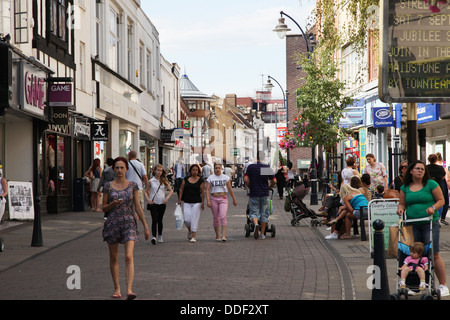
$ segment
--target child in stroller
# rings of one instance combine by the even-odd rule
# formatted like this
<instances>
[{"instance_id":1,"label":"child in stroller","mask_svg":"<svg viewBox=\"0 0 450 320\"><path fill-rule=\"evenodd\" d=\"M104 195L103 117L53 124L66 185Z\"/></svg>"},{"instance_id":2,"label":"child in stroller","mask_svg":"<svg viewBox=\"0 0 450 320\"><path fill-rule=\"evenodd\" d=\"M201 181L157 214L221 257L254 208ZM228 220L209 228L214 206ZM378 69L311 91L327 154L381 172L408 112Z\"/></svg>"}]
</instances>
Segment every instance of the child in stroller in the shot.
<instances>
[{"instance_id":1,"label":"child in stroller","mask_svg":"<svg viewBox=\"0 0 450 320\"><path fill-rule=\"evenodd\" d=\"M303 203L303 199L309 192L309 188L306 188L304 184L301 184L293 189L288 195L290 197L291 209L292 218L291 223L292 226L298 226L301 219L307 218L311 218L311 226L319 226L322 224L318 219L318 217L314 210L310 209Z\"/></svg>"},{"instance_id":2,"label":"child in stroller","mask_svg":"<svg viewBox=\"0 0 450 320\"><path fill-rule=\"evenodd\" d=\"M414 242L410 247L410 254L404 260L403 266L399 269L401 273L400 280L399 284L400 288L405 288L406 284L405 280L408 275L411 271L416 272L420 280L419 289L422 290L426 289L425 273L428 269L428 257L424 256L425 250L424 244L420 242Z\"/></svg>"},{"instance_id":3,"label":"child in stroller","mask_svg":"<svg viewBox=\"0 0 450 320\"><path fill-rule=\"evenodd\" d=\"M391 295L391 300L398 300L403 294L407 300L409 295L414 295L421 291L428 290L427 292L421 295L421 300L433 300L435 296L439 301L441 297L440 289L436 288L435 280L433 247L432 224L432 219L430 215L429 217L405 220L404 218L401 224L406 225L413 222L428 221L430 225L430 235L429 242L425 244L414 242L410 247L401 241L401 228L399 228L397 262L398 266L397 275L397 292ZM409 256L414 260L412 266L417 265L415 270L411 270L408 265L405 266L405 262L408 264L410 260L408 257ZM417 245L424 248L422 254L422 249L418 249ZM414 254L415 251L418 255Z\"/></svg>"}]
</instances>

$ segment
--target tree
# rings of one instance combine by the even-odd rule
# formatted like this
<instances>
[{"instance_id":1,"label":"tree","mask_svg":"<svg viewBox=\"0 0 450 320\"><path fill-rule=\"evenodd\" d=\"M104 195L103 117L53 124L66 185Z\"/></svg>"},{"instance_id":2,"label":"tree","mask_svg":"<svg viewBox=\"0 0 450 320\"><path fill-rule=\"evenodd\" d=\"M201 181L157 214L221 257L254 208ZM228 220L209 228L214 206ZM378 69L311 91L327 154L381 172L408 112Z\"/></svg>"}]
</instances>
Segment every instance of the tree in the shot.
<instances>
[{"instance_id":1,"label":"tree","mask_svg":"<svg viewBox=\"0 0 450 320\"><path fill-rule=\"evenodd\" d=\"M297 96L297 106L300 112L300 116L295 119L291 130L299 145L305 147L309 147L318 145L329 146L333 146L344 138L346 130L339 127L339 122L342 116L344 109L353 103L354 99L343 94L345 84L337 78L338 69L331 53L327 54L318 50L308 56L299 55L299 62L303 69L307 75L305 79L304 84L299 90ZM315 53L320 51L320 55Z\"/></svg>"}]
</instances>

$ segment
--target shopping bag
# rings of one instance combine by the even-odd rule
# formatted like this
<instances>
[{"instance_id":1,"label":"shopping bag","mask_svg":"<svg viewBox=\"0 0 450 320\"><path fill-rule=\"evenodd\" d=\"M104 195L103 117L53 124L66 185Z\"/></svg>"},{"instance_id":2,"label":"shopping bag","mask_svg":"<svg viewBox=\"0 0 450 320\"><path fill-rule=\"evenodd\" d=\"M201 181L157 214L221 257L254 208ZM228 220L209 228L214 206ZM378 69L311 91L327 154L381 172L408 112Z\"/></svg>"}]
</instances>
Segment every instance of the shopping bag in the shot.
<instances>
[{"instance_id":1,"label":"shopping bag","mask_svg":"<svg viewBox=\"0 0 450 320\"><path fill-rule=\"evenodd\" d=\"M388 255L392 257L397 258L399 243L407 247L410 247L414 241L413 230L412 225L404 225L400 221L398 225L394 225L389 228L389 236ZM400 239L398 238L400 233Z\"/></svg>"},{"instance_id":2,"label":"shopping bag","mask_svg":"<svg viewBox=\"0 0 450 320\"><path fill-rule=\"evenodd\" d=\"M178 204L176 204L176 208L174 213L176 220L176 230L181 230L183 225L183 214L181 206Z\"/></svg>"},{"instance_id":3,"label":"shopping bag","mask_svg":"<svg viewBox=\"0 0 450 320\"><path fill-rule=\"evenodd\" d=\"M291 200L289 195L288 194L285 198L284 209L286 212L290 212L291 210Z\"/></svg>"}]
</instances>

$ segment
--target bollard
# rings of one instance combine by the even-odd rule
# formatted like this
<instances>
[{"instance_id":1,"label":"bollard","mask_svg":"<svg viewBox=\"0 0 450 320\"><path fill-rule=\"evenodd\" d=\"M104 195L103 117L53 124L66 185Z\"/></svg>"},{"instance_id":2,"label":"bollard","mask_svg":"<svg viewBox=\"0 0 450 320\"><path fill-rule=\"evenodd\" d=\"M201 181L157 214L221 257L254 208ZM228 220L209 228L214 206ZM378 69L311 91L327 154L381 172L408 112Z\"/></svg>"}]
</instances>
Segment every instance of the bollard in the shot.
<instances>
[{"instance_id":1,"label":"bollard","mask_svg":"<svg viewBox=\"0 0 450 320\"><path fill-rule=\"evenodd\" d=\"M379 268L379 274L374 276L379 277L378 285L373 286L372 293L372 300L390 300L389 286L388 281L387 273L385 256L384 235L383 229L384 227L384 222L378 219L373 222L374 234L374 260L373 264Z\"/></svg>"},{"instance_id":2,"label":"bollard","mask_svg":"<svg viewBox=\"0 0 450 320\"><path fill-rule=\"evenodd\" d=\"M41 227L40 210L40 197L36 195L35 199L34 208L35 214L33 226L33 231L31 247L39 247L43 246L42 231Z\"/></svg>"}]
</instances>

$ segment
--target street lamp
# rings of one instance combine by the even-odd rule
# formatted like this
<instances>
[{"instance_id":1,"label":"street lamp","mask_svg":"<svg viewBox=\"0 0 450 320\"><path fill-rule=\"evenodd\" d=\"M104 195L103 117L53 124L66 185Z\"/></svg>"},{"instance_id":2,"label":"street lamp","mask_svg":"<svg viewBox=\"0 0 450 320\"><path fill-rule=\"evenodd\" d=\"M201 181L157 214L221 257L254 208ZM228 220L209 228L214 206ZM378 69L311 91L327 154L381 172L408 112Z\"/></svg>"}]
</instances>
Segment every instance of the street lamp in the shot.
<instances>
[{"instance_id":1,"label":"street lamp","mask_svg":"<svg viewBox=\"0 0 450 320\"><path fill-rule=\"evenodd\" d=\"M311 60L309 43L305 33L299 24L290 16L282 11L279 12L281 17L277 20L279 21L277 25L273 31L277 33L280 38L283 39L288 31L290 30L284 21L283 15L287 17L295 23L300 30L303 36L305 42L307 54L309 59ZM311 194L310 205L318 205L317 184L317 171L315 163L315 146L312 147L311 166ZM289 117L286 121L289 122Z\"/></svg>"},{"instance_id":2,"label":"street lamp","mask_svg":"<svg viewBox=\"0 0 450 320\"><path fill-rule=\"evenodd\" d=\"M283 100L285 104L286 114L286 131L287 131L289 127L288 106L288 101L286 96L287 92L287 90L286 89L286 94L282 87L277 80L272 77L269 74L265 88L269 90L270 90L275 86L271 83L271 79L277 83L281 90L283 94ZM290 156L289 149L286 150L287 162L291 161L290 160ZM277 150L278 148L278 131L276 134L276 138ZM278 123L277 114L278 111L276 111L276 127L278 127Z\"/></svg>"}]
</instances>

